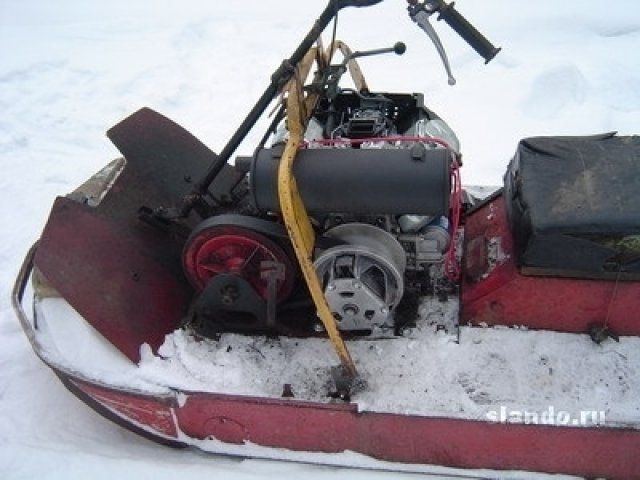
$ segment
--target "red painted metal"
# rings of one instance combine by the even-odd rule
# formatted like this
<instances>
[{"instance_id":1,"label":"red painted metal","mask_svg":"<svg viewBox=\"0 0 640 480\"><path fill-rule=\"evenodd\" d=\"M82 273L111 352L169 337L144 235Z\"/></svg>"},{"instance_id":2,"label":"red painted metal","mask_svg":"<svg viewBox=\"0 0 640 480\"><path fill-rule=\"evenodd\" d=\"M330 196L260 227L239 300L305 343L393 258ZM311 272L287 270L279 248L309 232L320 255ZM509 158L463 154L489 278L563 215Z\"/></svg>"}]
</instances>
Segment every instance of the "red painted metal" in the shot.
<instances>
[{"instance_id":1,"label":"red painted metal","mask_svg":"<svg viewBox=\"0 0 640 480\"><path fill-rule=\"evenodd\" d=\"M198 232L190 237L184 249L183 258L184 269L191 283L197 288L202 290L213 276L222 273L236 273L240 275L251 284L263 299L268 299L268 280L262 273L268 265L279 264L284 266L283 278L278 281L277 300L284 300L292 291L294 280L293 267L290 260L282 249L272 241L260 234L247 229L231 226L215 226Z\"/></svg>"},{"instance_id":2,"label":"red painted metal","mask_svg":"<svg viewBox=\"0 0 640 480\"><path fill-rule=\"evenodd\" d=\"M141 344L147 343L155 350L162 344L165 335L175 329L187 313L194 293L182 270L181 256L186 232L157 222L153 226L139 220L140 212L167 209L180 204L193 187L192 179L201 177L217 156L190 133L167 118L144 107L109 130L108 135L126 159L126 165L113 182L90 194L92 200L105 196L95 207L83 202L84 187L73 193L71 198L57 198L41 238L35 262L49 283L98 331L133 361L139 361ZM210 188L212 198L224 198L245 175L226 164ZM186 226L190 228L195 219L184 219Z\"/></svg>"},{"instance_id":3,"label":"red painted metal","mask_svg":"<svg viewBox=\"0 0 640 480\"><path fill-rule=\"evenodd\" d=\"M173 418L173 409L178 405L168 397L145 396L126 391L122 391L101 387L84 382L71 380L74 385L98 403L112 410L132 423L152 429L154 432L171 437L177 438L178 434L177 427Z\"/></svg>"},{"instance_id":4,"label":"red painted metal","mask_svg":"<svg viewBox=\"0 0 640 480\"><path fill-rule=\"evenodd\" d=\"M517 266L502 195L498 195L466 218L463 266L461 321L466 324L479 325L484 324L491 325L524 326L534 329L544 329L568 332L587 332L592 325L606 325L618 335L640 335L640 282L623 282L530 276L522 275Z\"/></svg>"},{"instance_id":5,"label":"red painted metal","mask_svg":"<svg viewBox=\"0 0 640 480\"><path fill-rule=\"evenodd\" d=\"M193 293L182 273L179 258L179 251L165 235L159 235L156 230L135 220L126 222L111 218L88 206L65 198L57 198L37 249L35 263L50 284L98 331L134 362L140 360L140 346L145 342L155 350L163 343L165 335L174 330L187 310Z\"/></svg>"},{"instance_id":6,"label":"red painted metal","mask_svg":"<svg viewBox=\"0 0 640 480\"><path fill-rule=\"evenodd\" d=\"M186 400L180 404L169 402L165 398L120 391L76 380L75 384L96 401L113 409L127 421L133 421L135 426L145 425L164 436L174 437L181 431L180 441L206 447L195 440L214 439L234 445L249 444L298 451L333 453L354 451L380 460L413 464L428 464L462 468L478 468L502 470L520 470L579 475L587 477L636 478L640 477L640 430L618 428L527 425L384 413L358 412L354 404L324 404L298 401L294 399L271 399L201 393L185 393Z\"/></svg>"}]
</instances>

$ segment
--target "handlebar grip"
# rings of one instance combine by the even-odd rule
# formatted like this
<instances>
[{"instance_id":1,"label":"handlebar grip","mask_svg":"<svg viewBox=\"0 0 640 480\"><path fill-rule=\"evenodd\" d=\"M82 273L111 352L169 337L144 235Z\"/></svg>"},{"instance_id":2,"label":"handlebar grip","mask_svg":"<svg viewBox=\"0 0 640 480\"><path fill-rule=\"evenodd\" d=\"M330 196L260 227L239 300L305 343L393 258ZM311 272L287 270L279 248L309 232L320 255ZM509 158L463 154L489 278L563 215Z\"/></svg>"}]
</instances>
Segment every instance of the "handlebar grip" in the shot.
<instances>
[{"instance_id":1,"label":"handlebar grip","mask_svg":"<svg viewBox=\"0 0 640 480\"><path fill-rule=\"evenodd\" d=\"M383 0L339 0L335 3L338 10L343 8L350 7L365 7L374 5L381 2Z\"/></svg>"},{"instance_id":2,"label":"handlebar grip","mask_svg":"<svg viewBox=\"0 0 640 480\"><path fill-rule=\"evenodd\" d=\"M438 20L442 19L455 31L481 56L485 59L485 64L490 62L499 52L502 49L496 47L459 13L454 7L454 1L449 4L444 4L440 10Z\"/></svg>"}]
</instances>

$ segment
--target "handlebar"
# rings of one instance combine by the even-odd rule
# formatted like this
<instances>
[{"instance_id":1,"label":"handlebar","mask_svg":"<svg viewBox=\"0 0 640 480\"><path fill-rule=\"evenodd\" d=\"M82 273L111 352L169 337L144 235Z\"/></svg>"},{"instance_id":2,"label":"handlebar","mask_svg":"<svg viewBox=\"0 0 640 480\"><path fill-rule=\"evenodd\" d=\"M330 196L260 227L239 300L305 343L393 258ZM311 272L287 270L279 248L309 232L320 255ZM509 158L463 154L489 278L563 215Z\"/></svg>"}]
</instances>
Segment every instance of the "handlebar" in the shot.
<instances>
[{"instance_id":1,"label":"handlebar","mask_svg":"<svg viewBox=\"0 0 640 480\"><path fill-rule=\"evenodd\" d=\"M485 59L485 64L488 63L500 52L501 48L496 47L470 23L454 8L455 1L449 4L442 2L442 6L440 7L438 20L442 19L476 51L479 55Z\"/></svg>"},{"instance_id":2,"label":"handlebar","mask_svg":"<svg viewBox=\"0 0 640 480\"><path fill-rule=\"evenodd\" d=\"M365 7L374 5L384 0L337 0L336 4L336 8L339 9L352 6L353 7Z\"/></svg>"},{"instance_id":3,"label":"handlebar","mask_svg":"<svg viewBox=\"0 0 640 480\"><path fill-rule=\"evenodd\" d=\"M485 59L485 64L494 58L501 49L497 48L460 14L454 8L455 2L448 4L443 0L407 0L409 17L429 36L440 56L448 76L448 83L453 86L456 82L452 74L446 53L437 33L429 21L429 17L435 13L439 13L438 20L443 20L471 46L477 53Z\"/></svg>"},{"instance_id":4,"label":"handlebar","mask_svg":"<svg viewBox=\"0 0 640 480\"><path fill-rule=\"evenodd\" d=\"M501 48L497 48L455 9L455 1L448 4L443 0L423 0L423 4L418 0L407 0L410 5L409 10L412 17L419 10L424 10L429 15L436 12L439 13L438 20L443 20L475 50L479 55L485 59L485 63L489 62L500 52ZM367 7L379 3L384 0L334 0L336 10L348 7Z\"/></svg>"}]
</instances>

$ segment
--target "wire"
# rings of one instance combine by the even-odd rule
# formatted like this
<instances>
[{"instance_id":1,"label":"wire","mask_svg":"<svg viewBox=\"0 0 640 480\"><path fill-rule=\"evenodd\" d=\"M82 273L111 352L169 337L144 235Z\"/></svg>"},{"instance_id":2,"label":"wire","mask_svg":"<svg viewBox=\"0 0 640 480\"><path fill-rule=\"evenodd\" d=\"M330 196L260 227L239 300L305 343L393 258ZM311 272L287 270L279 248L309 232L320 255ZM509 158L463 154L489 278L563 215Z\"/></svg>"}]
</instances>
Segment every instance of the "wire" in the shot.
<instances>
[{"instance_id":1,"label":"wire","mask_svg":"<svg viewBox=\"0 0 640 480\"><path fill-rule=\"evenodd\" d=\"M447 142L437 137L423 136L409 136L396 135L392 136L357 138L358 139L346 138L342 138L310 140L305 141L301 147L302 148L308 148L312 145L356 145L369 142L374 143L386 142L390 143L397 142L410 142L433 143L453 151Z\"/></svg>"},{"instance_id":2,"label":"wire","mask_svg":"<svg viewBox=\"0 0 640 480\"><path fill-rule=\"evenodd\" d=\"M619 284L621 273L621 269L622 267L620 263L619 263L613 288L610 299L608 304L607 311L603 327L607 330L609 322L611 316L612 308L616 299Z\"/></svg>"},{"instance_id":3,"label":"wire","mask_svg":"<svg viewBox=\"0 0 640 480\"><path fill-rule=\"evenodd\" d=\"M450 280L454 282L460 280L460 265L457 256L457 248L459 231L462 209L462 186L460 170L460 165L455 153L452 158L451 175L452 181L451 204L451 226L452 230L451 237L451 244L446 256L444 265L445 273Z\"/></svg>"}]
</instances>

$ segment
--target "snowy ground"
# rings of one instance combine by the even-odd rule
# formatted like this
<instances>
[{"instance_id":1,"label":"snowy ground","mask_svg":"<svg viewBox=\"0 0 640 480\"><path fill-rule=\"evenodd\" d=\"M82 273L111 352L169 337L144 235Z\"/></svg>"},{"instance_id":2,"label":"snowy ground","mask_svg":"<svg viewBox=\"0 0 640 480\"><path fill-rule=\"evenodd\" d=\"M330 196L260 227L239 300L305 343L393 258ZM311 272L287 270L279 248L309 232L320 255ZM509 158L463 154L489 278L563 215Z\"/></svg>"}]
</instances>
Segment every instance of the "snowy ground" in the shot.
<instances>
[{"instance_id":1,"label":"snowy ground","mask_svg":"<svg viewBox=\"0 0 640 480\"><path fill-rule=\"evenodd\" d=\"M382 340L361 339L350 343L349 348L366 388L353 394L351 400L360 411L492 421L499 411L540 413L551 407L570 416L578 426L640 427L640 377L635 370L640 363L640 338L629 337L595 346L589 336L514 328L457 328L458 299L441 302L434 298L426 298L420 308L420 317L413 328L402 337ZM108 342L60 297L41 299L37 304L38 345L47 361L90 380L122 389L169 395L174 391L207 392L280 399L286 383L296 400L331 403L328 393L332 389L331 368L335 363L335 354L327 339L252 336L225 334L218 341L196 338L186 330L179 329L167 336L156 356L147 345L142 350L142 358L138 365L134 364ZM523 423L522 415L512 415L507 421ZM555 415L547 423L559 421Z\"/></svg>"},{"instance_id":2,"label":"snowy ground","mask_svg":"<svg viewBox=\"0 0 640 480\"><path fill-rule=\"evenodd\" d=\"M118 154L103 134L106 129L141 106L148 105L182 124L218 152L260 93L281 59L288 56L324 5L322 0L299 2L292 0L248 0L244 2L117 0L106 2L23 0L0 0L0 181L2 240L0 244L0 478L197 478L207 476L238 479L273 478L304 475L308 478L403 478L399 475L275 462L209 457L192 452L177 452L148 443L103 420L70 395L32 353L9 306L11 284L29 244L37 238L55 195L68 192ZM442 23L437 23L459 85L450 88L438 59L423 33L406 18L403 2L389 0L370 9L345 11L341 18L341 37L355 49L378 48L403 39L409 48L405 55L365 59L361 62L372 89L425 92L427 104L449 122L462 141L466 183L499 184L506 164L520 137L545 134L587 134L616 130L626 135L640 132L640 65L635 59L640 48L640 4L633 0L614 0L604 5L597 0L517 0L456 1L457 8L504 51L487 66Z\"/></svg>"}]
</instances>

